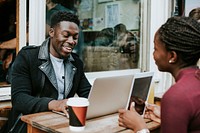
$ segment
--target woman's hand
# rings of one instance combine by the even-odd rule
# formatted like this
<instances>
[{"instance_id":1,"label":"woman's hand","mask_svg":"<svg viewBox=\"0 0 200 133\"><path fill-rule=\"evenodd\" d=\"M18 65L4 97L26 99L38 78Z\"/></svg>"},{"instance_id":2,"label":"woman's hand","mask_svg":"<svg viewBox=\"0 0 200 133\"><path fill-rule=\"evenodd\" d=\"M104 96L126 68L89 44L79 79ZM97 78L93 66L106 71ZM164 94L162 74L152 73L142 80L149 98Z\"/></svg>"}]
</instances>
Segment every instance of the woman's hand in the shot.
<instances>
[{"instance_id":1,"label":"woman's hand","mask_svg":"<svg viewBox=\"0 0 200 133\"><path fill-rule=\"evenodd\" d=\"M160 114L160 106L152 104L148 104L147 102L146 107L147 109L145 113L144 118L147 118L159 123L161 123Z\"/></svg>"},{"instance_id":2,"label":"woman's hand","mask_svg":"<svg viewBox=\"0 0 200 133\"><path fill-rule=\"evenodd\" d=\"M129 128L137 132L138 131L142 129L147 129L147 126L144 120L141 115L138 114L135 110L133 104L130 109L131 110L121 109L118 110L119 114L118 123L119 121L119 126L126 127L124 128Z\"/></svg>"}]
</instances>

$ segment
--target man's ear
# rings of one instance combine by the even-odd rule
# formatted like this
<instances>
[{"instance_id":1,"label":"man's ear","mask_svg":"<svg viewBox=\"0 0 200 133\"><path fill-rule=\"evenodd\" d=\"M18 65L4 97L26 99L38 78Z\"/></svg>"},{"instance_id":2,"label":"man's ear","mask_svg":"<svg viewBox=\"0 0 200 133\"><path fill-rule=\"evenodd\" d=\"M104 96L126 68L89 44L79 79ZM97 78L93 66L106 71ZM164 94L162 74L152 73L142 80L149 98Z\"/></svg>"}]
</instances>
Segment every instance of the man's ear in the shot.
<instances>
[{"instance_id":1,"label":"man's ear","mask_svg":"<svg viewBox=\"0 0 200 133\"><path fill-rule=\"evenodd\" d=\"M49 32L49 36L52 37L54 36L54 29L52 28L50 28Z\"/></svg>"},{"instance_id":2,"label":"man's ear","mask_svg":"<svg viewBox=\"0 0 200 133\"><path fill-rule=\"evenodd\" d=\"M174 51L170 51L170 57L169 62L171 63L175 63L177 60L177 53Z\"/></svg>"}]
</instances>

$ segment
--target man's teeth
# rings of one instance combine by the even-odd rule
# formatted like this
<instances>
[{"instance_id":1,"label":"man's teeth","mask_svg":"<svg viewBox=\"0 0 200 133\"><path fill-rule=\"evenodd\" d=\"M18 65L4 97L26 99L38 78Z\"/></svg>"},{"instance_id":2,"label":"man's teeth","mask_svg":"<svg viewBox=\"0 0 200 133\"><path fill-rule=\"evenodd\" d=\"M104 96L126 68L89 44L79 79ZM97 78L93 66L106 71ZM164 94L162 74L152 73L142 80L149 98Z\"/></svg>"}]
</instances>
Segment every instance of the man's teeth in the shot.
<instances>
[{"instance_id":1,"label":"man's teeth","mask_svg":"<svg viewBox=\"0 0 200 133\"><path fill-rule=\"evenodd\" d=\"M70 50L73 48L66 46L63 47Z\"/></svg>"}]
</instances>

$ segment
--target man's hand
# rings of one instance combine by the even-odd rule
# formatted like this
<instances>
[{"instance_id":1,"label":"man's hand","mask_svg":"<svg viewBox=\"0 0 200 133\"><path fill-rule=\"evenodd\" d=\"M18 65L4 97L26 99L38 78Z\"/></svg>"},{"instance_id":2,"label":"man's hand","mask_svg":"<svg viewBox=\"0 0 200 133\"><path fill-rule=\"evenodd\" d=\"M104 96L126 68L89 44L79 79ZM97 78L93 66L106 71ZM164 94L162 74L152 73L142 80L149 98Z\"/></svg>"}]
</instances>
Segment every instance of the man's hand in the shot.
<instances>
[{"instance_id":1,"label":"man's hand","mask_svg":"<svg viewBox=\"0 0 200 133\"><path fill-rule=\"evenodd\" d=\"M66 117L68 115L67 111L67 107L68 107L66 103L68 99L64 99L62 100L53 100L49 102L48 106L49 110L60 111L58 112L63 111L61 112L65 113Z\"/></svg>"}]
</instances>

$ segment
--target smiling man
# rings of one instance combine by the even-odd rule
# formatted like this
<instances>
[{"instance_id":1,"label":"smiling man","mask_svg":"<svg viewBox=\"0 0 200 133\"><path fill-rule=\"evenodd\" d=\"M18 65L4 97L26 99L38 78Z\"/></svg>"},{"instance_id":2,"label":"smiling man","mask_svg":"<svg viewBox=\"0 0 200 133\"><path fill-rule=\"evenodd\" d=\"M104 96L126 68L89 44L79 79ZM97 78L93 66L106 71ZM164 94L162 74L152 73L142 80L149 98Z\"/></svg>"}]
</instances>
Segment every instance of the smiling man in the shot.
<instances>
[{"instance_id":1,"label":"smiling man","mask_svg":"<svg viewBox=\"0 0 200 133\"><path fill-rule=\"evenodd\" d=\"M45 111L51 110L65 112L63 113L67 114L67 107L66 102L69 97L72 97L76 94L81 97L88 97L91 86L86 77L83 70L83 63L76 54L72 53L73 48L75 47L78 41L79 29L79 21L77 16L71 13L63 11L59 11L54 14L51 19L51 28L49 32L49 37L39 46L27 46L23 48L18 54L15 61L13 66L11 91L13 108L12 108L8 122L5 127L3 132L9 132L7 131L25 133L26 131L26 125L20 120L20 116L22 115Z\"/></svg>"}]
</instances>

